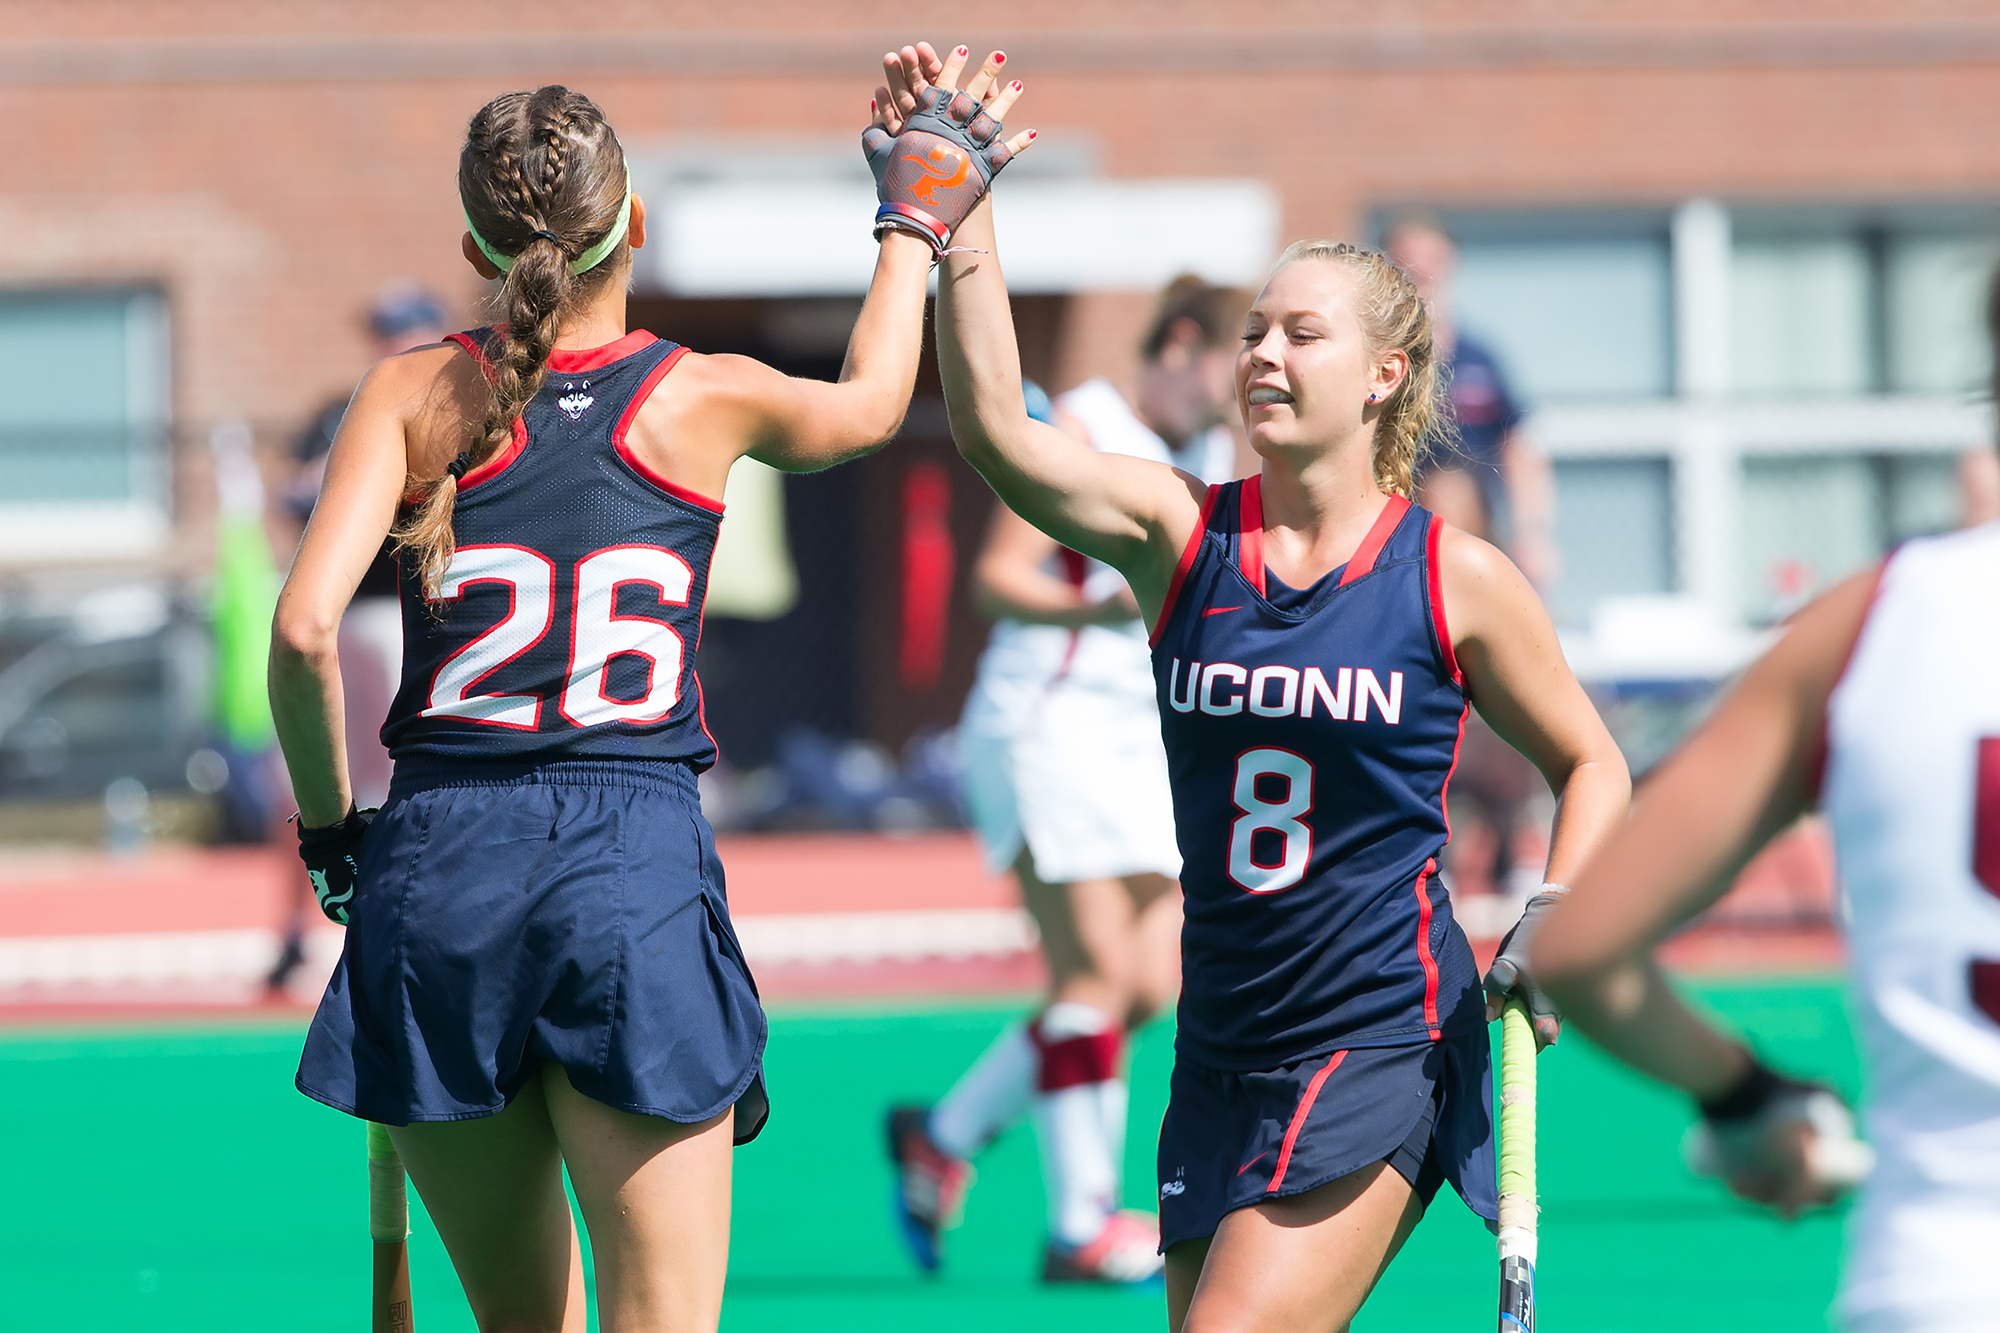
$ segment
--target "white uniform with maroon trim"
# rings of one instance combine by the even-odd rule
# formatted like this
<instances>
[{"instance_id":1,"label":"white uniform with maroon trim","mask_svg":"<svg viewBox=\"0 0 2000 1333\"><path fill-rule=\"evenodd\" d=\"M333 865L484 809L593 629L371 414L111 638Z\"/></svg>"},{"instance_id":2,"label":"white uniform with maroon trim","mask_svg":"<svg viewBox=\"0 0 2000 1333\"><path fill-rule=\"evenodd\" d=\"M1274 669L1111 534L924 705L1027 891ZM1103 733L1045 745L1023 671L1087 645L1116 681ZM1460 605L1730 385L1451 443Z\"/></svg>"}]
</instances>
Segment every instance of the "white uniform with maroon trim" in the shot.
<instances>
[{"instance_id":1,"label":"white uniform with maroon trim","mask_svg":"<svg viewBox=\"0 0 2000 1333\"><path fill-rule=\"evenodd\" d=\"M1844 893L1861 1039L1870 1068L1867 1126L1879 1160L1854 1209L1839 1311L1846 1329L1863 1331L2000 1329L2000 523L1908 544L1889 558L1848 667L1829 699L1827 764L1822 803L1833 829Z\"/></svg>"},{"instance_id":2,"label":"white uniform with maroon trim","mask_svg":"<svg viewBox=\"0 0 2000 1333\"><path fill-rule=\"evenodd\" d=\"M961 720L960 739L966 804L991 869L1009 868L1025 843L1044 882L1063 883L1152 872L1178 878L1180 865L1146 631L1136 618L1124 624L1068 629L1003 620L995 624ZM1138 418L1116 387L1098 378L1057 398L1056 408L1082 424L1096 450L1173 464L1214 484L1234 473L1234 440L1221 428L1197 437L1178 453ZM1092 600L1111 596L1124 581L1109 565L1069 555L1067 573Z\"/></svg>"}]
</instances>

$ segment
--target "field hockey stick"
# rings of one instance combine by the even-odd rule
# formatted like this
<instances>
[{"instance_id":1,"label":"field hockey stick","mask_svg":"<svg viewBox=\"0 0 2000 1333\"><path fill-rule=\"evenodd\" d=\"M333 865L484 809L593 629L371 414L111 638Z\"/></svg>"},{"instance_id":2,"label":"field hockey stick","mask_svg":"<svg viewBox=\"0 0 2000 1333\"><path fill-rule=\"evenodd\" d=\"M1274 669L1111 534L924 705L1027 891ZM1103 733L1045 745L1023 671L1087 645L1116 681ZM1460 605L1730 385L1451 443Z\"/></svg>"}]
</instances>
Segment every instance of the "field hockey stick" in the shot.
<instances>
[{"instance_id":1,"label":"field hockey stick","mask_svg":"<svg viewBox=\"0 0 2000 1333\"><path fill-rule=\"evenodd\" d=\"M1535 1034L1525 1008L1511 999L1501 1013L1501 1080L1498 1189L1498 1249L1500 1262L1499 1333L1533 1333L1535 1322L1535 1267L1537 1256L1536 1129L1537 1052Z\"/></svg>"},{"instance_id":2,"label":"field hockey stick","mask_svg":"<svg viewBox=\"0 0 2000 1333\"><path fill-rule=\"evenodd\" d=\"M385 1127L372 1122L367 1125L370 1193L370 1231L373 1242L373 1277L371 1311L371 1333L413 1333L407 1240L409 1234L405 1169Z\"/></svg>"}]
</instances>

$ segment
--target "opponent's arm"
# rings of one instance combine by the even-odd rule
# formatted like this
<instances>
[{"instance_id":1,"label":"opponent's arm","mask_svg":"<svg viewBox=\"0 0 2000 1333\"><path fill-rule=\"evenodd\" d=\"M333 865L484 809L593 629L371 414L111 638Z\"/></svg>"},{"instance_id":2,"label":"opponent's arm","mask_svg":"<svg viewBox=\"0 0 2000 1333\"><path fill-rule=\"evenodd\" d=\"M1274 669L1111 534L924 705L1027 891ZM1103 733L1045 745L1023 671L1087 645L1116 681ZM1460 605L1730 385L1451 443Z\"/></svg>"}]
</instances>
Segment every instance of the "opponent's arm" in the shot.
<instances>
[{"instance_id":1,"label":"opponent's arm","mask_svg":"<svg viewBox=\"0 0 2000 1333\"><path fill-rule=\"evenodd\" d=\"M1534 762L1558 799L1545 880L1554 887L1566 884L1625 818L1630 798L1630 774L1618 748L1565 661L1548 614L1519 570L1490 544L1446 526L1439 548L1447 625L1469 696L1495 731ZM1557 1017L1545 998L1521 975L1523 958L1538 917L1553 903L1553 895L1538 895L1503 945L1487 983L1492 1014L1506 994L1519 993L1527 1004L1541 1043L1556 1039Z\"/></svg>"},{"instance_id":2,"label":"opponent's arm","mask_svg":"<svg viewBox=\"0 0 2000 1333\"><path fill-rule=\"evenodd\" d=\"M1725 1176L1733 1192L1787 1214L1837 1196L1866 1173L1871 1154L1854 1139L1852 1118L1831 1090L1774 1073L1684 1003L1650 955L1650 946L1726 892L1739 870L1770 838L1812 807L1826 704L1867 613L1875 579L1869 574L1844 583L1802 611L1781 640L1750 669L1708 722L1648 781L1631 819L1574 880L1576 892L1553 912L1530 953L1533 972L1588 1035L1624 1063L1691 1094L1703 1112L1698 1169Z\"/></svg>"},{"instance_id":3,"label":"opponent's arm","mask_svg":"<svg viewBox=\"0 0 2000 1333\"><path fill-rule=\"evenodd\" d=\"M1121 587L1109 597L1091 599L1081 587L1048 573L1046 563L1059 549L1059 544L1001 505L996 507L986 541L974 568L974 586L980 610L991 617L1070 628L1135 620L1139 613L1128 589Z\"/></svg>"},{"instance_id":4,"label":"opponent's arm","mask_svg":"<svg viewBox=\"0 0 2000 1333\"><path fill-rule=\"evenodd\" d=\"M1538 979L1593 1039L1631 1066L1704 1099L1713 1099L1744 1074L1748 1055L1686 1008L1649 958L1650 947L1723 895L1749 857L1811 807L1825 704L1866 613L1873 587L1872 574L1847 581L1800 612L1785 634L1725 698L1711 718L1647 781L1630 820L1575 877L1571 898L1553 912L1533 945L1532 964Z\"/></svg>"}]
</instances>

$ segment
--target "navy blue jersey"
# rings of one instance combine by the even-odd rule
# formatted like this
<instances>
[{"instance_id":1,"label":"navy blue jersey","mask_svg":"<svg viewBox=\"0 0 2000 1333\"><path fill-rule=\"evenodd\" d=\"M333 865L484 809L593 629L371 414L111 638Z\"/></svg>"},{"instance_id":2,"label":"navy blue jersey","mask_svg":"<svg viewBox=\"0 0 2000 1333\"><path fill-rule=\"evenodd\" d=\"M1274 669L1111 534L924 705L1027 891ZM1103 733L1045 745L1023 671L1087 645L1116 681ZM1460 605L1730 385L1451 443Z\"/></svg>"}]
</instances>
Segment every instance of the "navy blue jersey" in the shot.
<instances>
[{"instance_id":1,"label":"navy blue jersey","mask_svg":"<svg viewBox=\"0 0 2000 1333\"><path fill-rule=\"evenodd\" d=\"M381 734L398 765L414 757L470 762L616 758L679 761L705 770L717 755L704 724L695 655L722 505L649 472L625 444L636 411L686 350L641 331L600 349L553 354L545 383L515 425L513 443L461 480L453 517L456 550L436 603L425 603L413 568L400 570L404 642L403 681ZM451 338L483 363L484 329Z\"/></svg>"},{"instance_id":2,"label":"navy blue jersey","mask_svg":"<svg viewBox=\"0 0 2000 1333\"><path fill-rule=\"evenodd\" d=\"M1333 1050L1430 1042L1482 1024L1483 1002L1473 957L1434 872L1449 834L1445 796L1469 703L1443 621L1437 560L1439 523L1423 509L1393 497L1351 561L1306 590L1291 590L1267 573L1263 562L1260 478L1210 488L1199 530L1182 557L1154 635L1153 661L1184 870L1183 980L1177 1049L1222 1071L1261 1071Z\"/></svg>"}]
</instances>

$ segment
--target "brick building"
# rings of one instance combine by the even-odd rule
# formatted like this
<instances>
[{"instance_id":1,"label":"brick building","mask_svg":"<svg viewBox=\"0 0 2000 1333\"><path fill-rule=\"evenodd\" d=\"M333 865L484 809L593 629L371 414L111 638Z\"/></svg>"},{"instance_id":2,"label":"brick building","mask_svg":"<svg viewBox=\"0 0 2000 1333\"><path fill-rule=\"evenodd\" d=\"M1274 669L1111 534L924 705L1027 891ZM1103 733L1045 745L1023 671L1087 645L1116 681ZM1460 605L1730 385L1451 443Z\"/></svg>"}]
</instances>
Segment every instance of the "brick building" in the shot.
<instances>
[{"instance_id":1,"label":"brick building","mask_svg":"<svg viewBox=\"0 0 2000 1333\"><path fill-rule=\"evenodd\" d=\"M1557 460L1566 571L1551 601L1580 631L1638 606L1693 640L1757 622L1906 533L1950 522L1952 454L1986 437L1977 310L2000 193L2000 15L1973 0L1546 0L1497 21L1489 4L1280 0L1264 6L1028 0L975 27L956 8L919 4L892 30L881 7L834 0L736 7L601 0L573 27L547 6L516 3L3 1L0 88L8 150L0 204L0 565L14 609L94 583L184 581L205 564L209 431L242 419L271 452L365 367L360 308L386 280L430 283L474 321L483 286L460 259L452 169L465 119L494 91L558 80L591 93L622 133L659 239L639 265L633 322L702 349L751 351L807 374L834 370L866 264L866 186L854 144L882 49L916 35L1006 48L1030 89L1017 121L1044 131L1000 193L1028 367L1053 388L1129 371L1150 288L1183 267L1252 282L1285 238L1370 235L1398 207L1434 209L1462 239L1461 321L1497 346L1536 409L1535 432ZM961 577L990 500L944 439L933 376L898 447L846 470L784 483L784 527L800 595L718 621L704 658L719 730L756 760L795 719L891 742L954 715L983 632L962 595L954 600L942 672L912 680L897 664L907 619L897 570L915 464L943 465Z\"/></svg>"}]
</instances>

